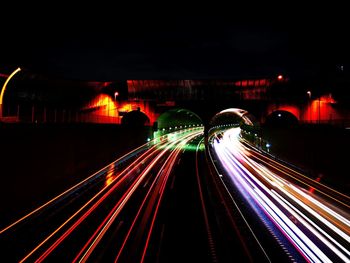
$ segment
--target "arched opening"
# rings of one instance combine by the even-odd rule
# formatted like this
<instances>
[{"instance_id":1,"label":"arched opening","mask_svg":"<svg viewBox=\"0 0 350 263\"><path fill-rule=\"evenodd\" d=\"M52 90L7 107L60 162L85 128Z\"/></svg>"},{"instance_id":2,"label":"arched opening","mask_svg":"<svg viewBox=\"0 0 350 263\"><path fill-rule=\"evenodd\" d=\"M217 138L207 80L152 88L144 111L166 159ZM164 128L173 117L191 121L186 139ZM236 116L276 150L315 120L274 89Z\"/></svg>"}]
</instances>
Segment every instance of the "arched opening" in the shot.
<instances>
[{"instance_id":1,"label":"arched opening","mask_svg":"<svg viewBox=\"0 0 350 263\"><path fill-rule=\"evenodd\" d=\"M233 128L237 128L239 133L246 139L251 141L254 143L258 142L258 138L260 138L261 131L260 126L255 117L247 111L242 109L236 108L229 108L218 113L214 115L210 122L210 125L208 133L209 137L209 141L216 139L219 142L225 130ZM243 134L240 132L243 131Z\"/></svg>"},{"instance_id":2,"label":"arched opening","mask_svg":"<svg viewBox=\"0 0 350 263\"><path fill-rule=\"evenodd\" d=\"M150 124L150 120L147 115L142 112L138 110L134 110L129 112L124 115L121 121L122 125L136 127L149 126Z\"/></svg>"},{"instance_id":3,"label":"arched opening","mask_svg":"<svg viewBox=\"0 0 350 263\"><path fill-rule=\"evenodd\" d=\"M298 125L299 122L298 121L297 117L293 114L287 111L282 110L278 110L271 113L271 114L267 116L265 124L266 126L283 127L289 127Z\"/></svg>"},{"instance_id":4,"label":"arched opening","mask_svg":"<svg viewBox=\"0 0 350 263\"><path fill-rule=\"evenodd\" d=\"M179 129L188 127L199 126L203 124L203 123L200 117L195 113L189 110L185 109L172 109L170 110L165 112L158 117L157 122L157 126L158 130L167 129Z\"/></svg>"},{"instance_id":5,"label":"arched opening","mask_svg":"<svg viewBox=\"0 0 350 263\"><path fill-rule=\"evenodd\" d=\"M225 110L224 110L214 115L214 116L210 121L210 128L213 127L218 127L228 125L237 125L241 126L243 125L256 126L257 124L255 117L245 110L236 108L230 108Z\"/></svg>"}]
</instances>

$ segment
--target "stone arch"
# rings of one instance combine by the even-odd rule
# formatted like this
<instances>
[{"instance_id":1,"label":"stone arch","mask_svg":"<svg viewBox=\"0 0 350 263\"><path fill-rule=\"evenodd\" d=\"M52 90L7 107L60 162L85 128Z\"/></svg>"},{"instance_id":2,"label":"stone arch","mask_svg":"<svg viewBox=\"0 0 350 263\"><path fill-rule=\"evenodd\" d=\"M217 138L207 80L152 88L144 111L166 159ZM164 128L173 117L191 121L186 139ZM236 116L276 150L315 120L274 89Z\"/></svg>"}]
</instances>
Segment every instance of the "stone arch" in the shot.
<instances>
[{"instance_id":1,"label":"stone arch","mask_svg":"<svg viewBox=\"0 0 350 263\"><path fill-rule=\"evenodd\" d=\"M284 104L280 105L270 105L268 108L266 117L267 116L268 116L274 112L279 111L283 111L288 112L295 116L299 122L300 119L301 113L301 112L298 106L294 105L287 104Z\"/></svg>"},{"instance_id":2,"label":"stone arch","mask_svg":"<svg viewBox=\"0 0 350 263\"><path fill-rule=\"evenodd\" d=\"M291 112L290 111L282 110L276 110L272 112L266 117L265 123L266 125L277 126L293 126L298 124L299 122L299 120L297 116Z\"/></svg>"},{"instance_id":3,"label":"stone arch","mask_svg":"<svg viewBox=\"0 0 350 263\"><path fill-rule=\"evenodd\" d=\"M143 112L138 109L139 110L133 110L128 112L124 114L123 118L121 120L121 124L127 126L139 127L142 126L150 126L150 118Z\"/></svg>"}]
</instances>

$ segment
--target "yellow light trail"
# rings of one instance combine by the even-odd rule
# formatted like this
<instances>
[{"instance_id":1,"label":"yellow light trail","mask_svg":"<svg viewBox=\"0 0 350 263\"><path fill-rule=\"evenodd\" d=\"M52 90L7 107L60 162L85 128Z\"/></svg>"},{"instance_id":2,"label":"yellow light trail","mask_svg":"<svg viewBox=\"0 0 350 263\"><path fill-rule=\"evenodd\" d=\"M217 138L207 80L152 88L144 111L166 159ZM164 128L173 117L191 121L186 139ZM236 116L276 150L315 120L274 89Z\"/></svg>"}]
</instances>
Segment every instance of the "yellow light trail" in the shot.
<instances>
[{"instance_id":1,"label":"yellow light trail","mask_svg":"<svg viewBox=\"0 0 350 263\"><path fill-rule=\"evenodd\" d=\"M2 115L2 111L3 99L4 95L7 85L14 75L18 73L20 70L21 72L21 68L18 68L12 72L6 80L2 88L0 96L0 118L4 117Z\"/></svg>"}]
</instances>

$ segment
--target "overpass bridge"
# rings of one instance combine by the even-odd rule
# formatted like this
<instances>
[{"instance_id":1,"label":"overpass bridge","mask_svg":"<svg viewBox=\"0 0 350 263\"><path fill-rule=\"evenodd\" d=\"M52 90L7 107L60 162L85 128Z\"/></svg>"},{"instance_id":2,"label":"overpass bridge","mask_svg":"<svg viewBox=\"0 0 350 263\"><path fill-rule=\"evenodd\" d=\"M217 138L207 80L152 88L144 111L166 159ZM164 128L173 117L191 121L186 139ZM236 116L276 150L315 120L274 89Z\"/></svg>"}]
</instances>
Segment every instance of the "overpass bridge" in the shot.
<instances>
[{"instance_id":1,"label":"overpass bridge","mask_svg":"<svg viewBox=\"0 0 350 263\"><path fill-rule=\"evenodd\" d=\"M327 93L314 95L312 90L306 89L292 90L296 88L289 84L289 80L282 77L274 79L230 80L128 80L126 86L127 91L122 98L114 97L107 94L101 94L96 98L88 103L87 109L94 109L95 116L113 116L118 124L128 119L131 115L135 115L134 121L143 120L146 125L157 125L162 128L166 123L159 123L159 119L164 113L178 109L185 109L195 114L207 125L215 114L228 108L241 108L247 110L255 119L259 123L274 122L297 123L316 123L339 124L350 120L350 112L339 108L331 93Z\"/></svg>"},{"instance_id":2,"label":"overpass bridge","mask_svg":"<svg viewBox=\"0 0 350 263\"><path fill-rule=\"evenodd\" d=\"M184 124L194 121L194 116L200 118L203 124L207 125L215 114L228 108L239 108L247 110L255 119L259 123L276 122L297 123L314 123L347 124L350 119L350 110L340 106L333 97L332 93L326 90L322 92L317 91L317 86L309 86L293 82L282 76L271 78L228 80L132 80L108 82L84 82L61 81L42 79L36 80L29 74L24 71L17 74L15 78L9 83L4 98L2 121L9 119L15 119L22 122L79 122L108 123L132 125L146 125L161 128L177 124L170 119L177 118ZM1 74L0 78L1 84L5 82L10 74ZM189 117L187 121L183 114ZM175 110L184 109L179 112Z\"/></svg>"}]
</instances>

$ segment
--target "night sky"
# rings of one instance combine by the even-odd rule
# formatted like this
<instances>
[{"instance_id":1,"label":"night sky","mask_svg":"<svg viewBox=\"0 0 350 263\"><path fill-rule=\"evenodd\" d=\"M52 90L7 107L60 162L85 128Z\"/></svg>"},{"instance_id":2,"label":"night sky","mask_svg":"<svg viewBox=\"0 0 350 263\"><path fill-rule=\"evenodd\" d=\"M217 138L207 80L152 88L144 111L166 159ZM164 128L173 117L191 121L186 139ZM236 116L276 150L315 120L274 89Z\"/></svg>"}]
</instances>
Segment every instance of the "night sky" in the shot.
<instances>
[{"instance_id":1,"label":"night sky","mask_svg":"<svg viewBox=\"0 0 350 263\"><path fill-rule=\"evenodd\" d=\"M84 6L72 7L62 3L58 5L51 3L41 8L30 5L20 11L13 9L6 16L1 18L2 36L0 58L0 72L7 72L12 68L20 66L34 72L42 73L61 78L104 81L123 79L187 79L230 78L274 76L280 73L288 75L317 75L325 68L335 68L341 65L349 65L349 44L346 17L341 13L333 12L326 7L321 11L312 7L304 10L304 6L287 7L279 6L252 9L251 6L207 6L202 9L195 6L178 6L174 3L169 2L158 10L155 5L134 7Z\"/></svg>"}]
</instances>

